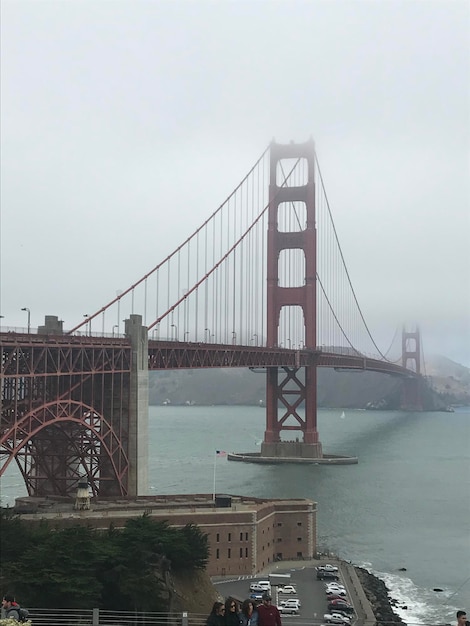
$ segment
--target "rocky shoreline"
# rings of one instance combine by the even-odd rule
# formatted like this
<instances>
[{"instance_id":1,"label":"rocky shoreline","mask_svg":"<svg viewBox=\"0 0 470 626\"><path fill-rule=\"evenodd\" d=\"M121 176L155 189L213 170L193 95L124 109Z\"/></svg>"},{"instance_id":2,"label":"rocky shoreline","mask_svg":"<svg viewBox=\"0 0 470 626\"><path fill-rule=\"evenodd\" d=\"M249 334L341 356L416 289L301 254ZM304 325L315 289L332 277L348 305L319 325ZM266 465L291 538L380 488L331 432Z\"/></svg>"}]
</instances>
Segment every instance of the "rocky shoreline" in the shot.
<instances>
[{"instance_id":1,"label":"rocky shoreline","mask_svg":"<svg viewBox=\"0 0 470 626\"><path fill-rule=\"evenodd\" d=\"M365 594L370 603L378 625L385 624L396 623L407 624L393 610L392 606L397 602L390 597L388 589L383 581L372 574L367 570L357 566L353 566L356 572Z\"/></svg>"}]
</instances>

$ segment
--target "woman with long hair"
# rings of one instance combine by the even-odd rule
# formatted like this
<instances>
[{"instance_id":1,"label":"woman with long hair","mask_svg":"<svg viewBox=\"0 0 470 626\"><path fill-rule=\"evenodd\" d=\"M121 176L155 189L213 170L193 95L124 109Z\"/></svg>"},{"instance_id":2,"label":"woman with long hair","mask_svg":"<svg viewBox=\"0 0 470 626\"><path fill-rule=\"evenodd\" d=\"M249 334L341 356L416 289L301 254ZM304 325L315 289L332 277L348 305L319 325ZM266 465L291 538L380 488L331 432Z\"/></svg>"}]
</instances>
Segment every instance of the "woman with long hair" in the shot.
<instances>
[{"instance_id":1,"label":"woman with long hair","mask_svg":"<svg viewBox=\"0 0 470 626\"><path fill-rule=\"evenodd\" d=\"M237 601L233 597L228 597L225 602L225 626L239 626L239 609Z\"/></svg>"},{"instance_id":2,"label":"woman with long hair","mask_svg":"<svg viewBox=\"0 0 470 626\"><path fill-rule=\"evenodd\" d=\"M254 604L253 600L247 598L242 604L241 612L239 614L239 622L241 626L258 626L258 613Z\"/></svg>"},{"instance_id":3,"label":"woman with long hair","mask_svg":"<svg viewBox=\"0 0 470 626\"><path fill-rule=\"evenodd\" d=\"M211 612L208 617L206 621L206 626L225 626L225 621L224 617L225 609L224 603L219 601L220 602L214 602Z\"/></svg>"}]
</instances>

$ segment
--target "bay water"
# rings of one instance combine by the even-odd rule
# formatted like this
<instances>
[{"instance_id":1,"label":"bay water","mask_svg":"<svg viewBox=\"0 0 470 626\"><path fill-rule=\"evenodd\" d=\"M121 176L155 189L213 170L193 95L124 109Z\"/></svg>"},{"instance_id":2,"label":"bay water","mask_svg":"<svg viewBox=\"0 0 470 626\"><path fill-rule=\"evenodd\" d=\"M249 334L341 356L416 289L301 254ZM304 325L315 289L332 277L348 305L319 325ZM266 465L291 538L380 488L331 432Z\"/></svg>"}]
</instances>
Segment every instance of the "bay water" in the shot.
<instances>
[{"instance_id":1,"label":"bay water","mask_svg":"<svg viewBox=\"0 0 470 626\"><path fill-rule=\"evenodd\" d=\"M461 607L470 611L470 407L457 409L452 413L409 413L394 411L318 410L318 426L324 452L359 457L359 464L343 466L315 465L260 465L231 462L215 454L217 449L228 452L257 452L265 430L265 409L260 407L152 406L149 411L149 493L162 494L211 493L221 493L269 498L310 498L317 502L318 546L371 571L383 579L398 604L395 610L409 624L432 624L455 623L455 611ZM12 464L1 480L0 489L2 505L13 505L15 498L26 493L20 474Z\"/></svg>"}]
</instances>

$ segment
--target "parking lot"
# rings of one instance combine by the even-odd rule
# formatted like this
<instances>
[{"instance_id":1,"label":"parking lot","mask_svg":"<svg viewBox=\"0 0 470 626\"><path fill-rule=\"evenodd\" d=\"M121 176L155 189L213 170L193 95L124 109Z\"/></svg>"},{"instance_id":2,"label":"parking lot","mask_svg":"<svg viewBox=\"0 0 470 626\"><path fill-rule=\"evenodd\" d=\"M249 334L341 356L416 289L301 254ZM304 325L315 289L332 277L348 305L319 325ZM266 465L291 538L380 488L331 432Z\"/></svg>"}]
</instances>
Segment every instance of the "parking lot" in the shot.
<instances>
[{"instance_id":1,"label":"parking lot","mask_svg":"<svg viewBox=\"0 0 470 626\"><path fill-rule=\"evenodd\" d=\"M328 613L328 603L325 591L327 581L317 580L317 571L313 565L301 565L291 568L276 568L275 574L290 574L290 578L283 583L293 585L297 591L296 595L286 595L278 596L277 587L272 585L271 592L273 604L279 606L281 600L285 600L296 597L302 602L298 615L281 615L283 625L299 625L305 622L312 623L324 623L324 614ZM226 581L220 580L214 583L219 592L224 598L232 596L241 601L250 597L250 584L259 580L265 580L270 577L266 574L251 578L247 577L236 580L231 579ZM351 585L339 571L340 581L346 588L351 603L355 606L355 588L351 589ZM356 616L352 615L351 624Z\"/></svg>"}]
</instances>

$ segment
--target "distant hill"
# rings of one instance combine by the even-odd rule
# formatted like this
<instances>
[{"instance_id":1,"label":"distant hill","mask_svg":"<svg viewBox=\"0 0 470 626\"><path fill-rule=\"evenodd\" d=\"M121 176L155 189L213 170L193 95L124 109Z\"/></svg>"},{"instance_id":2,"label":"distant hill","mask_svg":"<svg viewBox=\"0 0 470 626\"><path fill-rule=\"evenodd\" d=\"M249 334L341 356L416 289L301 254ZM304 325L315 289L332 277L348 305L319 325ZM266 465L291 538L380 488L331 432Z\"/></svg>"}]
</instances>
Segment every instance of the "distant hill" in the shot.
<instances>
[{"instance_id":1,"label":"distant hill","mask_svg":"<svg viewBox=\"0 0 470 626\"><path fill-rule=\"evenodd\" d=\"M259 405L265 402L265 374L253 372L247 369L228 369L170 370L150 372L149 404L158 405L169 403L179 405L187 404L208 405ZM373 372L337 372L331 369L318 368L318 405L322 407L351 408L364 408L369 405L379 405L384 408L398 408L400 404L400 394L401 384L398 378ZM440 409L452 404L470 405L470 369L441 356L429 357L426 362L426 374L434 390L425 395L426 409Z\"/></svg>"}]
</instances>

